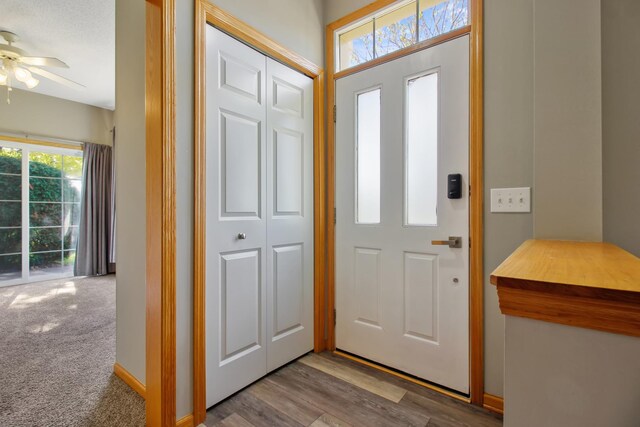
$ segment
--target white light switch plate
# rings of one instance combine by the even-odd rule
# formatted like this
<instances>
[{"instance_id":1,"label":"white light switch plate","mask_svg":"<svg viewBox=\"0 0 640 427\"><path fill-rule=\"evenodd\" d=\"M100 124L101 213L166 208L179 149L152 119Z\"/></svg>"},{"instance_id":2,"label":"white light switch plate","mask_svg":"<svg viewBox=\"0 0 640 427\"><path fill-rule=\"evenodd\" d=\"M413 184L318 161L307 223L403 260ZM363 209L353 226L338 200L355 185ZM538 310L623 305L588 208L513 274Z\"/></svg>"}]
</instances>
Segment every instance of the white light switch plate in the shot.
<instances>
[{"instance_id":1,"label":"white light switch plate","mask_svg":"<svg viewBox=\"0 0 640 427\"><path fill-rule=\"evenodd\" d=\"M491 189L491 212L531 212L531 191L530 187L524 187L522 188L509 188Z\"/></svg>"}]
</instances>

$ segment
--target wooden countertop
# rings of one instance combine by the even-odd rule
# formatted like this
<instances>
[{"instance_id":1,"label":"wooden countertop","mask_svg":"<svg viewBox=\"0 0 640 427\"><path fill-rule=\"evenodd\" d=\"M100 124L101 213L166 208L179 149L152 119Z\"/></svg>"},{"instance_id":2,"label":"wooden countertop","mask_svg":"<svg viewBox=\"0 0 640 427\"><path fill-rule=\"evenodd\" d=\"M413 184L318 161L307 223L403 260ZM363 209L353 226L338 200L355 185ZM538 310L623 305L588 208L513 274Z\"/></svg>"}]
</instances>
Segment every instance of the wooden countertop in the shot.
<instances>
[{"instance_id":1,"label":"wooden countertop","mask_svg":"<svg viewBox=\"0 0 640 427\"><path fill-rule=\"evenodd\" d=\"M640 259L616 246L606 243L542 240L529 240L524 243L491 274L491 283L497 286L501 311L505 314L640 337Z\"/></svg>"}]
</instances>

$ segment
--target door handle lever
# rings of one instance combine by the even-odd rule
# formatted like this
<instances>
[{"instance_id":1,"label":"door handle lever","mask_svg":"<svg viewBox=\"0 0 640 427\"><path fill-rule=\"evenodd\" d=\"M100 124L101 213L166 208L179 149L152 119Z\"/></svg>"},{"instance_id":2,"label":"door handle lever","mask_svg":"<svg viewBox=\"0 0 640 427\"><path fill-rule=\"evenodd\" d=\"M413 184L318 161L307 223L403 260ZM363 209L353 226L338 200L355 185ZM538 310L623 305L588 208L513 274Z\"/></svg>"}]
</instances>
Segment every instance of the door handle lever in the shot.
<instances>
[{"instance_id":1,"label":"door handle lever","mask_svg":"<svg viewBox=\"0 0 640 427\"><path fill-rule=\"evenodd\" d=\"M455 236L451 236L450 235L449 240L432 240L431 243L433 245L446 245L450 247L451 248L461 248L462 246L462 238L460 237Z\"/></svg>"}]
</instances>

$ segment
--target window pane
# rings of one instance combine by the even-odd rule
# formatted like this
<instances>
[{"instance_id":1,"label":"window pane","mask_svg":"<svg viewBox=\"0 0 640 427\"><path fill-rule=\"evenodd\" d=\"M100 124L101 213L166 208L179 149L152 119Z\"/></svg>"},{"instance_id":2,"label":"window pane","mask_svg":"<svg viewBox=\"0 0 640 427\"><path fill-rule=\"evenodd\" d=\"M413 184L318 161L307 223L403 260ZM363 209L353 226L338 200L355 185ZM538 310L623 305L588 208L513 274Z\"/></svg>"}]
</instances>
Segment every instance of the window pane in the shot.
<instances>
[{"instance_id":1,"label":"window pane","mask_svg":"<svg viewBox=\"0 0 640 427\"><path fill-rule=\"evenodd\" d=\"M469 11L469 0L420 0L419 29L419 41L423 41L447 33L464 26L468 25L470 16Z\"/></svg>"},{"instance_id":2,"label":"window pane","mask_svg":"<svg viewBox=\"0 0 640 427\"><path fill-rule=\"evenodd\" d=\"M406 224L411 225L437 225L437 174L438 164L437 160L438 148L438 74L434 73L407 81L406 90L407 107L406 118L406 141L405 145L406 183Z\"/></svg>"},{"instance_id":3,"label":"window pane","mask_svg":"<svg viewBox=\"0 0 640 427\"><path fill-rule=\"evenodd\" d=\"M60 274L62 271L62 251L57 251L55 252L51 252L30 254L29 258L30 262L30 276L36 276L42 274Z\"/></svg>"},{"instance_id":4,"label":"window pane","mask_svg":"<svg viewBox=\"0 0 640 427\"><path fill-rule=\"evenodd\" d=\"M82 185L81 180L64 180L64 202L80 202L80 200Z\"/></svg>"},{"instance_id":5,"label":"window pane","mask_svg":"<svg viewBox=\"0 0 640 427\"><path fill-rule=\"evenodd\" d=\"M342 70L374 59L373 44L373 21L369 21L361 26L339 35L339 69Z\"/></svg>"},{"instance_id":6,"label":"window pane","mask_svg":"<svg viewBox=\"0 0 640 427\"><path fill-rule=\"evenodd\" d=\"M73 271L74 264L76 255L76 251L64 251L63 264L63 269L65 273L72 273Z\"/></svg>"},{"instance_id":7,"label":"window pane","mask_svg":"<svg viewBox=\"0 0 640 427\"><path fill-rule=\"evenodd\" d=\"M64 203L64 225L67 226L74 225L78 225L79 223L80 207L80 203Z\"/></svg>"},{"instance_id":8,"label":"window pane","mask_svg":"<svg viewBox=\"0 0 640 427\"><path fill-rule=\"evenodd\" d=\"M22 175L21 174L22 151L19 149L4 147L0 146L0 173L5 173Z\"/></svg>"},{"instance_id":9,"label":"window pane","mask_svg":"<svg viewBox=\"0 0 640 427\"><path fill-rule=\"evenodd\" d=\"M39 226L58 226L62 225L61 219L62 211L62 205L58 203L30 203L30 227Z\"/></svg>"},{"instance_id":10,"label":"window pane","mask_svg":"<svg viewBox=\"0 0 640 427\"><path fill-rule=\"evenodd\" d=\"M80 179L82 175L82 166L83 158L75 156L63 156L63 172L65 178L73 178Z\"/></svg>"},{"instance_id":11,"label":"window pane","mask_svg":"<svg viewBox=\"0 0 640 427\"><path fill-rule=\"evenodd\" d=\"M9 227L20 226L21 224L22 205L21 202L0 202L0 227Z\"/></svg>"},{"instance_id":12,"label":"window pane","mask_svg":"<svg viewBox=\"0 0 640 427\"><path fill-rule=\"evenodd\" d=\"M402 7L401 7L375 19L375 39L376 43L375 56L380 57L403 48L410 46L415 43L417 39L416 30L416 2L412 2Z\"/></svg>"},{"instance_id":13,"label":"window pane","mask_svg":"<svg viewBox=\"0 0 640 427\"><path fill-rule=\"evenodd\" d=\"M12 175L0 174L0 200L10 200L21 201L21 182L22 178L18 175Z\"/></svg>"},{"instance_id":14,"label":"window pane","mask_svg":"<svg viewBox=\"0 0 640 427\"><path fill-rule=\"evenodd\" d=\"M381 128L380 103L381 89L375 90L357 95L357 139L356 143L357 173L356 193L357 197L357 223L366 224L380 223L380 134Z\"/></svg>"},{"instance_id":15,"label":"window pane","mask_svg":"<svg viewBox=\"0 0 640 427\"><path fill-rule=\"evenodd\" d=\"M3 281L21 278L22 274L22 256L19 254L15 255L0 255L0 282Z\"/></svg>"},{"instance_id":16,"label":"window pane","mask_svg":"<svg viewBox=\"0 0 640 427\"><path fill-rule=\"evenodd\" d=\"M22 275L22 257L21 253L22 231L20 227L22 223L22 191L21 187L22 157L22 150L0 146L0 200L4 200L0 204L0 227L11 227L0 229L0 281L19 279ZM5 200L14 200L10 202Z\"/></svg>"},{"instance_id":17,"label":"window pane","mask_svg":"<svg viewBox=\"0 0 640 427\"><path fill-rule=\"evenodd\" d=\"M62 157L61 155L38 152L31 152L29 155L29 173L31 177L61 177L62 161Z\"/></svg>"},{"instance_id":18,"label":"window pane","mask_svg":"<svg viewBox=\"0 0 640 427\"><path fill-rule=\"evenodd\" d=\"M30 229L30 252L50 251L62 249L62 238L61 233L62 229L59 227L55 227L51 228L34 228Z\"/></svg>"},{"instance_id":19,"label":"window pane","mask_svg":"<svg viewBox=\"0 0 640 427\"><path fill-rule=\"evenodd\" d=\"M70 249L74 250L76 249L78 234L78 227L70 227L65 230L64 243L64 249L68 250Z\"/></svg>"},{"instance_id":20,"label":"window pane","mask_svg":"<svg viewBox=\"0 0 640 427\"><path fill-rule=\"evenodd\" d=\"M22 233L21 228L7 228L5 229L0 229L0 254L4 254L21 253L21 235Z\"/></svg>"},{"instance_id":21,"label":"window pane","mask_svg":"<svg viewBox=\"0 0 640 427\"><path fill-rule=\"evenodd\" d=\"M30 178L30 186L29 197L31 201L47 201L58 202L62 201L62 187L61 189L62 180L58 179L44 178Z\"/></svg>"}]
</instances>

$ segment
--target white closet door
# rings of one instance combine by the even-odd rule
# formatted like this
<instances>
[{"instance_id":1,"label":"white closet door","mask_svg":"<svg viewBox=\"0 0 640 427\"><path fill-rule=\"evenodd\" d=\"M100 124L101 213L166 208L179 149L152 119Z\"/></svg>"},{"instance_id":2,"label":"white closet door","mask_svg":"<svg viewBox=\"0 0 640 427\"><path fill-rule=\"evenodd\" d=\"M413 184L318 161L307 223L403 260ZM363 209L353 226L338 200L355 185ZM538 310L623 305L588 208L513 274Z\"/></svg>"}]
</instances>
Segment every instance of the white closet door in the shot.
<instances>
[{"instance_id":1,"label":"white closet door","mask_svg":"<svg viewBox=\"0 0 640 427\"><path fill-rule=\"evenodd\" d=\"M271 371L313 349L313 99L313 80L271 59L267 58L267 340L267 369Z\"/></svg>"},{"instance_id":2,"label":"white closet door","mask_svg":"<svg viewBox=\"0 0 640 427\"><path fill-rule=\"evenodd\" d=\"M266 239L266 159L265 56L208 25L206 37L206 157L207 171L206 194L207 227L206 282L206 345L207 407L212 405L266 374Z\"/></svg>"},{"instance_id":3,"label":"white closet door","mask_svg":"<svg viewBox=\"0 0 640 427\"><path fill-rule=\"evenodd\" d=\"M212 27L207 27L206 116L206 150L207 177L206 194L207 226L206 305L206 344L207 406L211 406L275 369L311 350L313 344L313 80L271 59Z\"/></svg>"}]
</instances>

